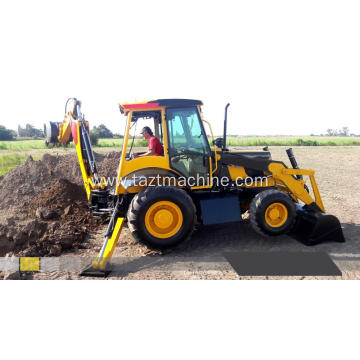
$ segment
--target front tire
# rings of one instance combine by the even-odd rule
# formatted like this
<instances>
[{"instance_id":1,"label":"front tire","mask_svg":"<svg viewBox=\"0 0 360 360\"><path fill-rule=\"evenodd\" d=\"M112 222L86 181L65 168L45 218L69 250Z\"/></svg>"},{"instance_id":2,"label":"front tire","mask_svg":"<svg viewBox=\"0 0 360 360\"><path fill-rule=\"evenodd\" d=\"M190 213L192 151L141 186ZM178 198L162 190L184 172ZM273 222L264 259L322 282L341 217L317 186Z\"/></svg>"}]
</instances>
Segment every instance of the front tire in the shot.
<instances>
[{"instance_id":1,"label":"front tire","mask_svg":"<svg viewBox=\"0 0 360 360\"><path fill-rule=\"evenodd\" d=\"M253 228L258 234L273 236L284 234L289 232L293 228L296 218L296 205L289 196L282 192L277 190L265 190L256 195L251 202L250 207L250 221Z\"/></svg>"},{"instance_id":2,"label":"front tire","mask_svg":"<svg viewBox=\"0 0 360 360\"><path fill-rule=\"evenodd\" d=\"M132 235L136 240L145 244L150 247L159 248L165 248L174 246L191 236L194 229L196 214L196 210L193 202L191 198L184 190L174 187L167 187L159 186L157 187L149 187L141 191L135 195L131 203L127 214L128 226Z\"/></svg>"}]
</instances>

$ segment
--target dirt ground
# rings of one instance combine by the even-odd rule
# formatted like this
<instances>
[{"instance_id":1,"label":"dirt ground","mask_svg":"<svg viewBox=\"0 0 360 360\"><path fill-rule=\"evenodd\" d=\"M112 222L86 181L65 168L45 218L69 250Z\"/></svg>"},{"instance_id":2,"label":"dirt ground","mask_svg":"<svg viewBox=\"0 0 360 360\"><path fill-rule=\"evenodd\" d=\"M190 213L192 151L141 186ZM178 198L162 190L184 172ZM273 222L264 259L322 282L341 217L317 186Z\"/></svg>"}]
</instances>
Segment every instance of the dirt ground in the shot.
<instances>
[{"instance_id":1,"label":"dirt ground","mask_svg":"<svg viewBox=\"0 0 360 360\"><path fill-rule=\"evenodd\" d=\"M358 160L360 156L360 147L295 147L294 152L300 168L313 168L316 172L316 177L326 210L330 214L337 216L341 222L346 240L346 243L327 243L318 245L314 247L308 247L287 236L272 238L262 237L253 231L247 219L239 223L220 226L204 227L197 230L190 239L173 249L162 252L151 250L142 245L135 242L126 227L123 230L114 255L113 264L113 270L108 279L247 279L251 277L239 277L223 257L223 253L227 251L323 251L329 253L342 272L342 277L334 277L334 279L360 279L360 164ZM84 264L96 256L102 244L106 225L102 225L96 231L92 231L85 240L86 246L73 248L66 252L62 253L61 258L81 259ZM70 271L60 272L55 271L21 275L25 279L85 279L76 272ZM288 162L284 147L270 147L273 159ZM3 208L0 212L0 219L6 215ZM252 277L258 279L264 279L268 277ZM272 277L277 280L282 277Z\"/></svg>"}]
</instances>

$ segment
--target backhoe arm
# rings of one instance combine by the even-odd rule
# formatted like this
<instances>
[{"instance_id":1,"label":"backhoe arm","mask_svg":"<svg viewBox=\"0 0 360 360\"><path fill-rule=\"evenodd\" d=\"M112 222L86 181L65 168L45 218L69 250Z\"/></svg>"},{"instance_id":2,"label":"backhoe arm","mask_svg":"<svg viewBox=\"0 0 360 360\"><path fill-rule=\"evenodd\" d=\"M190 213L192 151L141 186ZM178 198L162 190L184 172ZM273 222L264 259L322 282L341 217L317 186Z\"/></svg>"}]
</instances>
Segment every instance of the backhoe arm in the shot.
<instances>
[{"instance_id":1,"label":"backhoe arm","mask_svg":"<svg viewBox=\"0 0 360 360\"><path fill-rule=\"evenodd\" d=\"M121 233L125 217L121 217L119 213L120 200L117 196L115 206L112 196L106 186L106 182L104 178L99 178L94 155L91 145L89 134L89 125L81 111L81 102L75 98L72 98L67 101L65 108L65 116L63 122L59 123L50 122L44 125L44 129L47 145L61 143L67 144L73 141L75 146L80 167L87 196L93 216L101 217L105 220L109 218L109 222L103 245L97 257L91 264L91 265L82 271L81 275L90 276L103 276L108 274L107 265L112 256ZM74 102L71 110L67 111L67 106L70 100Z\"/></svg>"},{"instance_id":2,"label":"backhoe arm","mask_svg":"<svg viewBox=\"0 0 360 360\"><path fill-rule=\"evenodd\" d=\"M97 168L89 136L89 125L81 112L81 102L75 98L72 98L67 101L65 109L65 116L63 122L59 123L50 122L44 125L44 130L46 137L46 145L60 143L67 144L73 141L75 146L86 192L88 199L90 199L91 191L97 189L104 189L105 185L104 179L99 179ZM71 99L73 102L73 106L71 110L67 111L67 105Z\"/></svg>"}]
</instances>

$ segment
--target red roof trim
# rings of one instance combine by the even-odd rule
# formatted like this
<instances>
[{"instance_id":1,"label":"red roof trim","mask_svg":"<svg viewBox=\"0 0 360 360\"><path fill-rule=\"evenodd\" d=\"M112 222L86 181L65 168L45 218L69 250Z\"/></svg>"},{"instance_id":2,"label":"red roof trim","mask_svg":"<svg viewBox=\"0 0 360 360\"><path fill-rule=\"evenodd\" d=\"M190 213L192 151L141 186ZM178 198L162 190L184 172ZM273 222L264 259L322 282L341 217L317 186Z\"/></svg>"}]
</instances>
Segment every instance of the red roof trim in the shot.
<instances>
[{"instance_id":1,"label":"red roof trim","mask_svg":"<svg viewBox=\"0 0 360 360\"><path fill-rule=\"evenodd\" d=\"M140 103L136 104L126 104L120 105L125 109L130 109L147 108L151 108L158 107L159 105L159 103Z\"/></svg>"}]
</instances>

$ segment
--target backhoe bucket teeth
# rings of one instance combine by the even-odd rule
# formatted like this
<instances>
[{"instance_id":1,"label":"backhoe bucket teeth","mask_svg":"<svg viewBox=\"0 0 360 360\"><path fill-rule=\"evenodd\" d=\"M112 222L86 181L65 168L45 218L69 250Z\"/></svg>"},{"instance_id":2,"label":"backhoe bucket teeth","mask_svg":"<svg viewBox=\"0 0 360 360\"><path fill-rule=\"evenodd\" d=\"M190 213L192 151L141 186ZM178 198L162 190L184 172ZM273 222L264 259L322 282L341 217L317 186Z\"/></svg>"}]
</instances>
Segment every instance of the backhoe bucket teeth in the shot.
<instances>
[{"instance_id":1,"label":"backhoe bucket teeth","mask_svg":"<svg viewBox=\"0 0 360 360\"><path fill-rule=\"evenodd\" d=\"M288 235L305 244L310 246L325 242L345 242L345 240L340 222L335 216L324 214L320 212L312 212L298 206L297 215L297 219L294 227Z\"/></svg>"}]
</instances>

